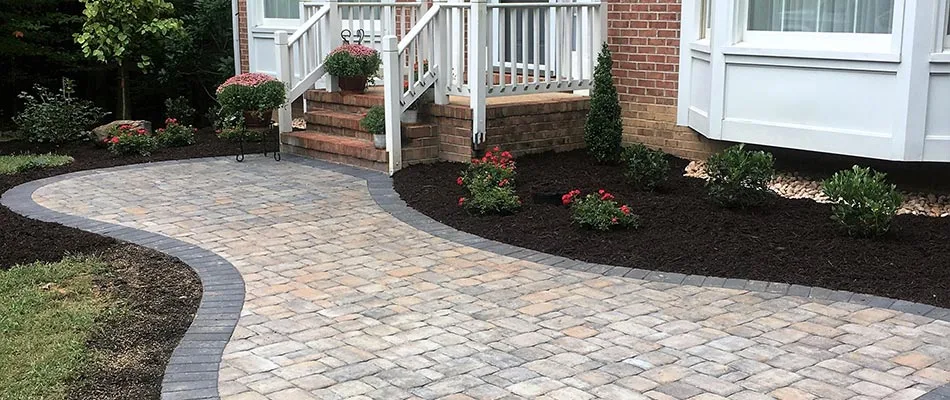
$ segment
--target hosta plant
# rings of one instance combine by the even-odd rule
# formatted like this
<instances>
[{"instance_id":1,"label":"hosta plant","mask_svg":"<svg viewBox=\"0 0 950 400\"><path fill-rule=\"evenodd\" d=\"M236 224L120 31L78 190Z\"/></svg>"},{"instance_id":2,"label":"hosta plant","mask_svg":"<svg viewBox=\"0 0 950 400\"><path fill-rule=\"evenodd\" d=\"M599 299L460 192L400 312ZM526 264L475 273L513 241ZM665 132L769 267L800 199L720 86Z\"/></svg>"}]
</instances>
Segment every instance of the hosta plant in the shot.
<instances>
[{"instance_id":1,"label":"hosta plant","mask_svg":"<svg viewBox=\"0 0 950 400\"><path fill-rule=\"evenodd\" d=\"M857 236L876 236L885 234L889 229L893 218L897 210L902 204L903 198L894 185L886 183L886 174L874 171L869 168L862 168L855 165L852 169L837 172L830 178L824 181L822 185L823 191L832 203L832 218L839 223L849 234Z\"/></svg>"},{"instance_id":2,"label":"hosta plant","mask_svg":"<svg viewBox=\"0 0 950 400\"><path fill-rule=\"evenodd\" d=\"M581 191L576 189L562 195L562 204L571 206L571 213L573 222L587 229L606 231L617 228L634 228L638 226L639 218L627 205L616 202L613 195L602 189L595 193L591 193L581 197Z\"/></svg>"},{"instance_id":3,"label":"hosta plant","mask_svg":"<svg viewBox=\"0 0 950 400\"><path fill-rule=\"evenodd\" d=\"M652 190L664 181L667 177L669 168L669 164L665 154L661 151L651 149L639 143L624 149L622 154L622 158L626 165L625 176L630 183L636 187L643 189Z\"/></svg>"},{"instance_id":4,"label":"hosta plant","mask_svg":"<svg viewBox=\"0 0 950 400\"><path fill-rule=\"evenodd\" d=\"M134 155L149 156L158 146L158 141L144 129L140 128L136 129L129 125L122 125L115 128L109 137L105 138L104 141L108 146L109 151L117 155Z\"/></svg>"},{"instance_id":5,"label":"hosta plant","mask_svg":"<svg viewBox=\"0 0 950 400\"><path fill-rule=\"evenodd\" d=\"M196 142L195 138L196 128L179 123L179 121L173 118L168 118L165 122L167 127L158 129L156 137L159 143L165 147L178 147L190 145Z\"/></svg>"},{"instance_id":6,"label":"hosta plant","mask_svg":"<svg viewBox=\"0 0 950 400\"><path fill-rule=\"evenodd\" d=\"M462 176L458 177L456 182L468 191L468 196L459 198L458 205L465 208L471 212L479 214L506 214L516 212L521 206L521 202L515 191L514 183L515 173L515 163L511 154L496 147L480 158L473 160Z\"/></svg>"},{"instance_id":7,"label":"hosta plant","mask_svg":"<svg viewBox=\"0 0 950 400\"><path fill-rule=\"evenodd\" d=\"M774 164L772 155L763 151L753 151L745 150L744 145L740 144L728 148L722 152L714 155L709 158L706 165L706 171L708 176L706 184L710 198L715 202L725 207L747 207L761 205L771 194L767 184L772 180L774 173Z\"/></svg>"}]
</instances>

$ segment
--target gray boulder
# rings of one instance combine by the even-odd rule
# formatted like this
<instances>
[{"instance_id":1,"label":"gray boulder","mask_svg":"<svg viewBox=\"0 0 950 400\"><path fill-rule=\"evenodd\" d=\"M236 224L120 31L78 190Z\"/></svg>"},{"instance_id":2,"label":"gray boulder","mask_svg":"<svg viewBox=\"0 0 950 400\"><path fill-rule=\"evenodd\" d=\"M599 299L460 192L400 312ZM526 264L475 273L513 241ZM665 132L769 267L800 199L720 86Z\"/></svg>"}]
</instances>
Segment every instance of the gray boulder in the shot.
<instances>
[{"instance_id":1,"label":"gray boulder","mask_svg":"<svg viewBox=\"0 0 950 400\"><path fill-rule=\"evenodd\" d=\"M143 120L116 120L93 129L90 134L91 140L98 144L102 144L105 139L110 136L113 130L122 125L129 125L134 129L144 128L150 135L152 132L152 127L151 122Z\"/></svg>"}]
</instances>

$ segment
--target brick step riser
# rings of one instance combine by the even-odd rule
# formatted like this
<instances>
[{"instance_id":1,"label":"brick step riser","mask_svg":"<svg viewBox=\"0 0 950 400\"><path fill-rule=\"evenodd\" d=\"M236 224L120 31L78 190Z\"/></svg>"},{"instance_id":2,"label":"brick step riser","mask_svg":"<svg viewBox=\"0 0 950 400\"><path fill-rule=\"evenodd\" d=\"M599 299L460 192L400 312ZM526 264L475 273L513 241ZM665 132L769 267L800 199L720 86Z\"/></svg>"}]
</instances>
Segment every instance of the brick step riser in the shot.
<instances>
[{"instance_id":1,"label":"brick step riser","mask_svg":"<svg viewBox=\"0 0 950 400\"><path fill-rule=\"evenodd\" d=\"M281 150L282 152L320 160L363 168L379 171L386 172L388 164L367 160L357 158L349 156L325 152L308 148L295 146L287 144L281 144Z\"/></svg>"},{"instance_id":2,"label":"brick step riser","mask_svg":"<svg viewBox=\"0 0 950 400\"><path fill-rule=\"evenodd\" d=\"M335 104L359 107L367 109L376 105L382 106L384 103L382 96L367 94L352 94L330 93L320 90L313 90L305 93L305 98L310 102Z\"/></svg>"},{"instance_id":3,"label":"brick step riser","mask_svg":"<svg viewBox=\"0 0 950 400\"><path fill-rule=\"evenodd\" d=\"M349 105L336 103L326 102L308 101L308 111L316 111L327 110L358 114L366 114L370 109L370 107L366 107Z\"/></svg>"},{"instance_id":4,"label":"brick step riser","mask_svg":"<svg viewBox=\"0 0 950 400\"><path fill-rule=\"evenodd\" d=\"M372 135L367 132L360 127L358 119L352 119L336 118L331 116L313 113L304 114L309 129L339 136L351 137L369 140L372 140ZM408 125L404 124L402 128L403 135L411 139L422 138L430 138L436 136L436 129L435 125L417 124Z\"/></svg>"}]
</instances>

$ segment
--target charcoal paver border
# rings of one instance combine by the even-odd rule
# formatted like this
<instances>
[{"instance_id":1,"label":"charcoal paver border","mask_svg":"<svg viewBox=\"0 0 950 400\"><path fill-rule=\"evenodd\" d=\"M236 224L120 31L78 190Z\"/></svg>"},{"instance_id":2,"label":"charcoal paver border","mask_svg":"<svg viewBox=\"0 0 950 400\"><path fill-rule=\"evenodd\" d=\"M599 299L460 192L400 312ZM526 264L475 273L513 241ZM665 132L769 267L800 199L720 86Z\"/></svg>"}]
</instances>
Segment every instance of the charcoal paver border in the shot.
<instances>
[{"instance_id":1,"label":"charcoal paver border","mask_svg":"<svg viewBox=\"0 0 950 400\"><path fill-rule=\"evenodd\" d=\"M1 204L22 215L38 220L57 223L148 247L180 259L194 269L201 279L204 291L194 322L171 356L162 385L162 399L218 399L218 369L223 351L239 319L244 297L244 280L234 266L215 253L163 235L61 213L44 208L32 200L32 193L41 187L60 181L96 174L164 165L184 164L221 159L213 157L129 165L70 173L24 183L5 192L0 199ZM902 312L950 322L950 309L883 297L795 284L692 275L590 263L549 254L480 237L443 224L408 206L394 189L391 177L376 171L287 154L283 161L348 175L365 181L369 193L378 206L397 219L419 230L449 241L498 254L553 267L580 270L607 276L619 276L647 281L706 287L716 287L851 303ZM921 396L919 400L950 400L950 384L945 384ZM227 321L228 332L197 333L206 321ZM213 293L229 297L240 294L241 302L210 300L204 293ZM205 283L213 278L215 287Z\"/></svg>"},{"instance_id":2,"label":"charcoal paver border","mask_svg":"<svg viewBox=\"0 0 950 400\"><path fill-rule=\"evenodd\" d=\"M8 190L0 198L0 203L17 213L36 220L56 223L149 248L179 259L195 271L202 284L202 297L192 323L174 350L165 369L161 391L161 399L176 400L219 399L218 384L218 373L224 350L232 335L240 316L245 296L245 284L241 275L231 263L214 252L167 236L137 229L66 214L48 209L34 202L32 197L34 192L40 188L56 182L98 174L145 168L152 166L204 162L221 158L200 158L121 166L76 172L40 179L22 184Z\"/></svg>"}]
</instances>

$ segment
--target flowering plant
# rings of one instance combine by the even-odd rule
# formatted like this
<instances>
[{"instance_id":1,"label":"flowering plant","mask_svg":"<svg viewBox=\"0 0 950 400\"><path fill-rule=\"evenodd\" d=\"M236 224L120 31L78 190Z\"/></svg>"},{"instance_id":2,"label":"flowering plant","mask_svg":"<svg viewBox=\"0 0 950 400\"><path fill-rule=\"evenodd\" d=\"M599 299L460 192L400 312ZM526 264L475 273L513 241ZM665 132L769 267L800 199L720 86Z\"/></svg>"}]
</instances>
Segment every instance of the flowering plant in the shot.
<instances>
[{"instance_id":1,"label":"flowering plant","mask_svg":"<svg viewBox=\"0 0 950 400\"><path fill-rule=\"evenodd\" d=\"M376 50L361 44L345 44L333 50L327 57L325 61L326 71L331 75L338 77L353 77L358 76L372 78L376 76L378 72L382 62L379 54Z\"/></svg>"},{"instance_id":2,"label":"flowering plant","mask_svg":"<svg viewBox=\"0 0 950 400\"><path fill-rule=\"evenodd\" d=\"M148 131L142 128L135 128L130 125L120 125L114 129L110 135L103 140L108 146L109 151L117 155L126 155L137 154L143 156L149 156L158 146L158 142L153 136L149 135Z\"/></svg>"},{"instance_id":3,"label":"flowering plant","mask_svg":"<svg viewBox=\"0 0 950 400\"><path fill-rule=\"evenodd\" d=\"M285 102L286 92L285 85L269 75L261 73L245 73L230 78L217 88L217 98L223 109L231 112L244 111L253 112L259 117L263 116L266 112L279 107Z\"/></svg>"},{"instance_id":4,"label":"flowering plant","mask_svg":"<svg viewBox=\"0 0 950 400\"><path fill-rule=\"evenodd\" d=\"M591 193L579 198L581 192L575 189L562 196L562 203L571 207L572 218L574 222L585 228L606 231L616 227L626 228L630 227L634 228L638 226L639 219L627 205L618 205L613 195L602 189L595 193Z\"/></svg>"},{"instance_id":5,"label":"flowering plant","mask_svg":"<svg viewBox=\"0 0 950 400\"><path fill-rule=\"evenodd\" d=\"M473 160L461 177L457 178L456 183L464 187L469 193L469 197L459 197L458 205L477 213L483 214L492 213L501 214L513 212L520 208L521 202L514 189L515 165L512 154L495 147L481 158Z\"/></svg>"},{"instance_id":6,"label":"flowering plant","mask_svg":"<svg viewBox=\"0 0 950 400\"><path fill-rule=\"evenodd\" d=\"M175 118L169 118L165 120L166 127L157 130L157 137L158 141L162 146L169 147L178 147L190 145L196 142L195 138L196 128L180 124Z\"/></svg>"}]
</instances>

